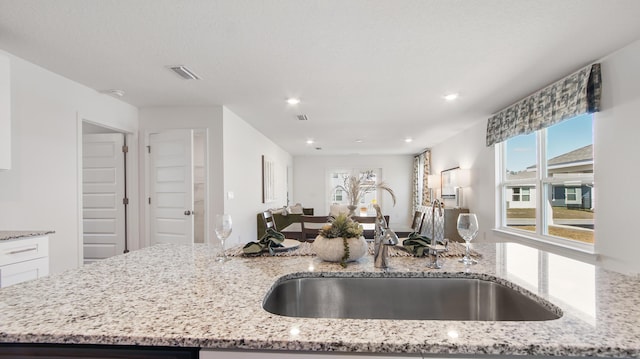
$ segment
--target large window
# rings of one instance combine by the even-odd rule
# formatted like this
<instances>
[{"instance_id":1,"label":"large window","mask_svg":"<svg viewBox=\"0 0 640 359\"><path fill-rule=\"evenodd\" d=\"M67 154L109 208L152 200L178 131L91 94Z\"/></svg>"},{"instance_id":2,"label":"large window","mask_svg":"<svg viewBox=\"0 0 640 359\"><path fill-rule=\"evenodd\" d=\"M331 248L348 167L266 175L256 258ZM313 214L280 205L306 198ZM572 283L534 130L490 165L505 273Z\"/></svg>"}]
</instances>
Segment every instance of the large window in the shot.
<instances>
[{"instance_id":1,"label":"large window","mask_svg":"<svg viewBox=\"0 0 640 359\"><path fill-rule=\"evenodd\" d=\"M502 168L500 181L501 193L501 227L506 229L524 233L553 241L557 241L581 247L594 245L594 216L595 206L593 172L593 115L585 114L559 123L553 126L525 135L514 137L502 143L500 148Z\"/></svg>"},{"instance_id":2,"label":"large window","mask_svg":"<svg viewBox=\"0 0 640 359\"><path fill-rule=\"evenodd\" d=\"M327 204L328 209L332 204L349 205L349 197L341 190L336 188L337 185L344 185L344 180L349 176L357 176L364 179L371 184L379 183L381 169L378 168L374 169L338 169L328 171L327 191L329 200ZM372 204L380 201L377 190L374 190L361 197L359 205L360 207L360 212L372 213L373 209Z\"/></svg>"}]
</instances>

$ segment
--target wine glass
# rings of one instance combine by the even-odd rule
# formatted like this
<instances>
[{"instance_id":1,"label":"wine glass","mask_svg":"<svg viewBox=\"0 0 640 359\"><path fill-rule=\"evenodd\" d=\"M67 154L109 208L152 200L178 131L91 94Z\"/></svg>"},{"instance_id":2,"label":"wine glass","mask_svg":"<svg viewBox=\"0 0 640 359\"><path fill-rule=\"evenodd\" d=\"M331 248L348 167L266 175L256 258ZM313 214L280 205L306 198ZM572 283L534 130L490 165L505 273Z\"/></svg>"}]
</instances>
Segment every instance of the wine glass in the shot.
<instances>
[{"instance_id":1,"label":"wine glass","mask_svg":"<svg viewBox=\"0 0 640 359\"><path fill-rule=\"evenodd\" d=\"M232 220L230 214L217 214L215 220L215 232L221 243L222 249L222 256L216 260L223 262L228 260L225 250L225 244L224 246L225 241L230 235L232 231Z\"/></svg>"},{"instance_id":2,"label":"wine glass","mask_svg":"<svg viewBox=\"0 0 640 359\"><path fill-rule=\"evenodd\" d=\"M478 262L470 257L470 241L475 238L479 230L477 218L474 213L462 213L458 215L457 224L457 230L461 237L465 240L466 244L466 251L465 255L462 259L458 260L466 265L471 264L475 264Z\"/></svg>"}]
</instances>

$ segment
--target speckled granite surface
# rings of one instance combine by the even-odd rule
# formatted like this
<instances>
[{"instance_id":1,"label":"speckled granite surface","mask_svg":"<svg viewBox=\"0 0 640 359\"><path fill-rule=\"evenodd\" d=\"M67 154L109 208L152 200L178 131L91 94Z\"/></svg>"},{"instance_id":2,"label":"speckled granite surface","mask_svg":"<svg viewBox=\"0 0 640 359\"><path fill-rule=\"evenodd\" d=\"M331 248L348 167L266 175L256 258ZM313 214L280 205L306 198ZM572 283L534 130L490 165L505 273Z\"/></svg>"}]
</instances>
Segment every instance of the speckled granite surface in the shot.
<instances>
[{"instance_id":1,"label":"speckled granite surface","mask_svg":"<svg viewBox=\"0 0 640 359\"><path fill-rule=\"evenodd\" d=\"M73 271L31 282L23 283L0 290L0 342L90 343L182 346L243 349L451 354L486 354L640 357L640 279L623 275L515 244L483 244L475 247L483 256L480 264L467 268L454 260L445 260L443 270L426 269L426 260L402 257L391 258L390 276L441 276L494 277L516 283L548 300L565 314L560 319L536 322L512 322L325 319L293 318L274 315L262 309L262 299L281 276L298 276L305 272L352 276L388 275L373 267L373 257L366 257L344 269L333 263L325 263L314 257L234 258L223 264L210 259L204 246L179 246L163 245L128 253Z\"/></svg>"},{"instance_id":2,"label":"speckled granite surface","mask_svg":"<svg viewBox=\"0 0 640 359\"><path fill-rule=\"evenodd\" d=\"M22 238L26 238L30 237L39 236L55 233L54 231L46 230L41 231L0 231L0 240L8 240Z\"/></svg>"}]
</instances>

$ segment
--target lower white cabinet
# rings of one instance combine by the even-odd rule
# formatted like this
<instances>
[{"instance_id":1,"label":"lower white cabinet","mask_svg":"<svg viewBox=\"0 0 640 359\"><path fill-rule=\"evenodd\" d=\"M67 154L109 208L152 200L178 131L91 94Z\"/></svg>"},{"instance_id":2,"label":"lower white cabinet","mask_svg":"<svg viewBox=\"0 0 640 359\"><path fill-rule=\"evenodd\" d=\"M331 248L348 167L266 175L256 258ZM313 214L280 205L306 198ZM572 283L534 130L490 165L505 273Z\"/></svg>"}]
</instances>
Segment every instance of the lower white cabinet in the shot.
<instances>
[{"instance_id":1,"label":"lower white cabinet","mask_svg":"<svg viewBox=\"0 0 640 359\"><path fill-rule=\"evenodd\" d=\"M345 353L317 352L277 351L271 352L246 350L242 351L214 350L210 349L201 349L199 359L272 359L291 358L320 359L353 359L357 358L380 359L398 359L399 357L422 358L422 354L392 354L388 355L380 354L354 353Z\"/></svg>"},{"instance_id":2,"label":"lower white cabinet","mask_svg":"<svg viewBox=\"0 0 640 359\"><path fill-rule=\"evenodd\" d=\"M26 281L43 277L49 275L48 236L38 236L2 241L0 241L0 288Z\"/></svg>"}]
</instances>

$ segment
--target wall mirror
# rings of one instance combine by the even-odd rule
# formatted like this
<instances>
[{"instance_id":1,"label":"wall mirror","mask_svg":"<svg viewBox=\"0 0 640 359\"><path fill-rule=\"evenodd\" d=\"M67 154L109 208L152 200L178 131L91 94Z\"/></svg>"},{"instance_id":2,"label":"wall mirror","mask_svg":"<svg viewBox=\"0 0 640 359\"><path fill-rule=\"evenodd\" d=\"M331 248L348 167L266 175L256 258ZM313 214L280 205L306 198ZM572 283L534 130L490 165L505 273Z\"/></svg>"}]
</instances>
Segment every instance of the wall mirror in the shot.
<instances>
[{"instance_id":1,"label":"wall mirror","mask_svg":"<svg viewBox=\"0 0 640 359\"><path fill-rule=\"evenodd\" d=\"M458 185L458 175L460 168L458 167L453 168L441 171L441 198L446 199L456 199L456 192L455 190Z\"/></svg>"}]
</instances>

